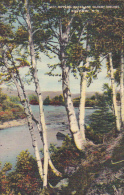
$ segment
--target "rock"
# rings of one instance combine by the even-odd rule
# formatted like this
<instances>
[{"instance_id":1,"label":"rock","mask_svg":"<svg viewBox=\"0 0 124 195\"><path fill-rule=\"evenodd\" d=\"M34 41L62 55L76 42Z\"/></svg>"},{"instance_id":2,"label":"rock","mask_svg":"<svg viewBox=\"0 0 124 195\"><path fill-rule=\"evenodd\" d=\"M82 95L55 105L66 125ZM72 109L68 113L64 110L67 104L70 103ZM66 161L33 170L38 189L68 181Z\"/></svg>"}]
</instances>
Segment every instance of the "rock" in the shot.
<instances>
[{"instance_id":1,"label":"rock","mask_svg":"<svg viewBox=\"0 0 124 195\"><path fill-rule=\"evenodd\" d=\"M59 132L55 135L58 137L66 138L65 137L65 135L63 133Z\"/></svg>"},{"instance_id":2,"label":"rock","mask_svg":"<svg viewBox=\"0 0 124 195\"><path fill-rule=\"evenodd\" d=\"M67 187L69 182L69 179L67 178L63 179L54 187L59 190L60 190L64 187Z\"/></svg>"},{"instance_id":3,"label":"rock","mask_svg":"<svg viewBox=\"0 0 124 195\"><path fill-rule=\"evenodd\" d=\"M63 140L64 141L66 136L64 136L66 135L60 132L59 131L56 135L57 139L59 140Z\"/></svg>"}]
</instances>

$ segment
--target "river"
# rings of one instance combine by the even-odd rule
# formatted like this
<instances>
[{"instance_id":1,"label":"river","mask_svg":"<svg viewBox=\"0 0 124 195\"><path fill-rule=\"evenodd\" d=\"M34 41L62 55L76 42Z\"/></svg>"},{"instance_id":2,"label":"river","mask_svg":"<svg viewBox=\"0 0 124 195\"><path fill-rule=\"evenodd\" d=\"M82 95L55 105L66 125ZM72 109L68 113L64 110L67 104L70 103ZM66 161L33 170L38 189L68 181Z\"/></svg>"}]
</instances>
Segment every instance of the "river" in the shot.
<instances>
[{"instance_id":1,"label":"river","mask_svg":"<svg viewBox=\"0 0 124 195\"><path fill-rule=\"evenodd\" d=\"M8 128L3 130L0 130L0 163L1 161L3 166L5 162L9 162L12 163L13 167L15 166L16 162L16 158L22 150L24 150L28 149L29 152L33 155L34 155L34 151L32 146L30 133L27 125L23 125L21 126ZM44 106L44 110L46 123L47 127L47 132L48 144L52 143L58 145L56 146L61 146L62 142L62 140L58 140L56 136L57 132L61 132L65 134L70 134L68 127L67 115L66 114L65 107L61 106ZM86 109L85 112L85 122L88 123L88 118L86 118L96 110L93 109ZM38 120L39 116L38 112L39 110L39 106L31 106L33 113ZM39 149L43 147L37 131L36 129L35 132L37 138ZM78 118L78 108L75 108L76 115Z\"/></svg>"}]
</instances>

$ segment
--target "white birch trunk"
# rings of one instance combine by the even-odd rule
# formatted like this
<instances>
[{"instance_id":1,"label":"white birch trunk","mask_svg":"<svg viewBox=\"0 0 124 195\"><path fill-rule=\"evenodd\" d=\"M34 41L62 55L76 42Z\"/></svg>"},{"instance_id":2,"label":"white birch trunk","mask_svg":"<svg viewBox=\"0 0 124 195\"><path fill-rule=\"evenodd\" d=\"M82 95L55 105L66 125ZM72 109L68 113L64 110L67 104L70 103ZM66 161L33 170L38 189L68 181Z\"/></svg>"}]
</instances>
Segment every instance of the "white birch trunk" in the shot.
<instances>
[{"instance_id":1,"label":"white birch trunk","mask_svg":"<svg viewBox=\"0 0 124 195\"><path fill-rule=\"evenodd\" d=\"M82 135L83 140L86 141L85 134L85 104L86 96L87 80L87 71L85 70L86 71L81 73L80 89L80 98L79 113L79 123L80 131ZM87 56L85 68L88 68L89 66L89 59Z\"/></svg>"},{"instance_id":2,"label":"white birch trunk","mask_svg":"<svg viewBox=\"0 0 124 195\"><path fill-rule=\"evenodd\" d=\"M26 20L28 28L29 38L29 42L30 50L31 60L33 75L35 86L35 90L39 99L40 116L40 120L42 128L43 134L43 138L44 154L44 172L43 187L47 187L47 182L48 166L48 151L47 136L45 120L43 108L43 102L40 89L39 82L37 74L36 62L35 57L35 53L34 49L32 29L30 16L28 6L28 0L25 0L26 17Z\"/></svg>"},{"instance_id":3,"label":"white birch trunk","mask_svg":"<svg viewBox=\"0 0 124 195\"><path fill-rule=\"evenodd\" d=\"M116 119L116 125L117 131L120 131L120 125L118 112L117 108L116 97L115 84L114 79L113 66L112 59L112 55L113 54L109 53L110 67L111 81L112 94L113 102L113 109Z\"/></svg>"},{"instance_id":4,"label":"white birch trunk","mask_svg":"<svg viewBox=\"0 0 124 195\"><path fill-rule=\"evenodd\" d=\"M41 128L42 130L41 126L41 122L39 125L39 123L34 116L31 109L27 96L25 91L24 86L21 79L20 75L18 71L16 71L16 73L17 76L19 80L23 95L24 98L27 104L27 108L29 113L30 113L31 116L33 121L36 123L39 134L42 142L43 142L43 134ZM56 176L62 177L62 173L61 173L56 169L51 160L49 153L48 154L48 162L51 169ZM13 65L15 69L16 70L16 67L13 62Z\"/></svg>"},{"instance_id":5,"label":"white birch trunk","mask_svg":"<svg viewBox=\"0 0 124 195\"><path fill-rule=\"evenodd\" d=\"M69 67L62 67L62 86L63 94L65 102L65 106L67 113L69 123L69 127L70 131L73 136L76 147L80 150L82 150L84 145L83 140L81 134L79 130L78 124L75 113L73 103L71 97L71 95L69 83Z\"/></svg>"},{"instance_id":6,"label":"white birch trunk","mask_svg":"<svg viewBox=\"0 0 124 195\"><path fill-rule=\"evenodd\" d=\"M18 81L16 77L12 72L11 75L11 76L15 84L17 89L18 95L22 104L24 108L24 110L27 116L28 125L30 133L32 140L32 144L34 148L34 151L35 155L38 168L39 174L41 178L42 180L43 178L43 173L42 164L38 148L36 139L35 135L34 130L32 119L32 117L29 112L28 107L26 103L23 99L23 97L20 90L20 85L19 87ZM7 69L7 71L9 67L8 66L5 54L4 55L4 62Z\"/></svg>"},{"instance_id":7,"label":"white birch trunk","mask_svg":"<svg viewBox=\"0 0 124 195\"><path fill-rule=\"evenodd\" d=\"M48 162L51 169L53 173L57 176L62 177L62 173L61 173L56 169L51 160L49 153L48 154ZM42 140L43 140L42 136L41 127L39 126L42 126L38 123L36 123L38 129L41 139Z\"/></svg>"},{"instance_id":8,"label":"white birch trunk","mask_svg":"<svg viewBox=\"0 0 124 195\"><path fill-rule=\"evenodd\" d=\"M38 168L41 179L43 179L43 172L41 158L40 156L38 147L34 131L32 117L29 112L28 108L25 101L23 104L23 98L21 96L20 89L19 91L19 86L15 78L12 76L13 79L17 89L18 93L18 95L21 101L24 108L25 112L27 116L27 118L29 129L31 136L32 140L32 144L34 148L35 155Z\"/></svg>"},{"instance_id":9,"label":"white birch trunk","mask_svg":"<svg viewBox=\"0 0 124 195\"><path fill-rule=\"evenodd\" d=\"M79 123L80 131L82 135L83 140L86 141L85 134L85 106L86 92L86 87L87 83L86 72L84 72L81 74L80 89L80 98L79 113Z\"/></svg>"},{"instance_id":10,"label":"white birch trunk","mask_svg":"<svg viewBox=\"0 0 124 195\"><path fill-rule=\"evenodd\" d=\"M41 124L39 124L39 123L35 118L32 112L29 102L27 98L27 96L25 92L24 87L22 83L21 79L19 75L16 75L20 78L19 79L21 86L21 88L23 92L23 95L26 101L28 110L32 117L37 126L38 131L42 141L43 141L43 137L41 129ZM52 162L50 156L48 152L48 161L49 165L51 168L51 169L56 176L60 176L61 178L62 175L55 167Z\"/></svg>"},{"instance_id":11,"label":"white birch trunk","mask_svg":"<svg viewBox=\"0 0 124 195\"><path fill-rule=\"evenodd\" d=\"M123 49L121 52L121 66L120 81L120 103L121 101L120 109L120 113L121 125L122 131L124 128L124 58Z\"/></svg>"},{"instance_id":12,"label":"white birch trunk","mask_svg":"<svg viewBox=\"0 0 124 195\"><path fill-rule=\"evenodd\" d=\"M69 35L71 27L71 24L73 20L73 17L72 17L68 24L68 25L65 32L63 34L62 31L62 24L60 24L59 32L60 40L60 57L62 73L62 89L64 98L65 106L68 118L69 124L69 128L74 140L76 147L80 150L84 149L84 144L82 136L80 131L79 128L75 112L71 96L70 88L69 79L70 68L67 66L66 61L66 57L65 50L68 44L69 39Z\"/></svg>"}]
</instances>

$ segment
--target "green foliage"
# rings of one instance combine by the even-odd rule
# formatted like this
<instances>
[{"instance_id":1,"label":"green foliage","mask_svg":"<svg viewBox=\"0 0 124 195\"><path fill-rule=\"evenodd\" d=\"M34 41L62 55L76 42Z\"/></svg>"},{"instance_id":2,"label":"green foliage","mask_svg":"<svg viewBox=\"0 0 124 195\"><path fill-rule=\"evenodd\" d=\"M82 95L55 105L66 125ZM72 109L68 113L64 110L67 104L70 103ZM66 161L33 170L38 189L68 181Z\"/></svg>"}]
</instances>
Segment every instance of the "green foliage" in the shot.
<instances>
[{"instance_id":1,"label":"green foliage","mask_svg":"<svg viewBox=\"0 0 124 195\"><path fill-rule=\"evenodd\" d=\"M19 194L23 195L34 194L42 194L43 192L41 188L42 188L42 182L40 178L35 158L26 150L27 151L22 151L17 157L17 162L15 168L12 172L8 173L7 172L11 169L11 165L8 163L5 164L3 168L0 172L0 184L1 182L0 189L0 194L5 194L9 195L11 192L13 195L21 193ZM73 140L67 136L61 147L58 148L54 146L56 145L51 144L49 149L51 154L51 158L53 162L54 166L67 175L70 175L71 171L70 168L73 168L75 171L77 167L81 162L81 160L84 156L84 153L78 150L74 144ZM48 180L52 185L55 185L61 178L56 177L49 169ZM47 194L47 191L45 191L44 194Z\"/></svg>"},{"instance_id":2,"label":"green foliage","mask_svg":"<svg viewBox=\"0 0 124 195\"><path fill-rule=\"evenodd\" d=\"M86 98L85 106L88 107L94 107L98 105L98 102L95 100L89 99L91 98Z\"/></svg>"},{"instance_id":3,"label":"green foliage","mask_svg":"<svg viewBox=\"0 0 124 195\"><path fill-rule=\"evenodd\" d=\"M8 179L10 180L10 187L14 192L16 194L21 193L22 195L29 194L40 194L40 189L42 185L42 182L39 175L36 161L34 157L26 150L27 151L22 151L18 157L17 158L17 163L14 171L12 172L8 175Z\"/></svg>"},{"instance_id":4,"label":"green foliage","mask_svg":"<svg viewBox=\"0 0 124 195\"><path fill-rule=\"evenodd\" d=\"M11 102L16 103L16 104L21 102L20 101L20 100L18 96L10 96L9 98Z\"/></svg>"},{"instance_id":5,"label":"green foliage","mask_svg":"<svg viewBox=\"0 0 124 195\"><path fill-rule=\"evenodd\" d=\"M11 191L8 178L7 176L7 172L11 170L12 166L10 163L5 163L5 164L1 170L0 171L0 194L3 195L5 194L8 195L12 192Z\"/></svg>"},{"instance_id":6,"label":"green foliage","mask_svg":"<svg viewBox=\"0 0 124 195\"><path fill-rule=\"evenodd\" d=\"M19 99L17 97L13 99L13 101L11 101L11 96L10 99L7 95L3 94L1 90L0 91L0 103L1 101L0 106L0 118L1 122L3 122L15 119L22 119L26 117L24 113L24 111L21 105L17 104L16 105L14 101L17 100Z\"/></svg>"},{"instance_id":7,"label":"green foliage","mask_svg":"<svg viewBox=\"0 0 124 195\"><path fill-rule=\"evenodd\" d=\"M86 98L85 105L85 107L91 107L100 106L100 100L101 102L100 95L98 99L95 95L93 96L89 97L91 98ZM75 107L79 107L80 102L80 98L78 97L79 98L74 98L73 100L73 104Z\"/></svg>"},{"instance_id":8,"label":"green foliage","mask_svg":"<svg viewBox=\"0 0 124 195\"><path fill-rule=\"evenodd\" d=\"M39 103L39 101L37 95L31 94L33 95L31 95L27 98L29 98L29 103L33 105L38 105Z\"/></svg>"},{"instance_id":9,"label":"green foliage","mask_svg":"<svg viewBox=\"0 0 124 195\"><path fill-rule=\"evenodd\" d=\"M64 105L64 99L62 95L58 95L60 96L56 96L53 98L51 100L49 96L47 96L43 103L45 105Z\"/></svg>"},{"instance_id":10,"label":"green foliage","mask_svg":"<svg viewBox=\"0 0 124 195\"><path fill-rule=\"evenodd\" d=\"M106 82L104 85L103 83L103 87L104 95L103 93L105 101L106 105L107 105L112 109L113 102L112 99L113 95L112 94L112 90L110 86L109 88L109 86Z\"/></svg>"},{"instance_id":11,"label":"green foliage","mask_svg":"<svg viewBox=\"0 0 124 195\"><path fill-rule=\"evenodd\" d=\"M104 135L110 132L116 128L115 120L115 116L111 113L107 107L101 107L101 109L100 110L96 110L93 114L89 116L89 119L90 123L88 128L87 126L87 130L86 133L87 137L96 143L102 143L104 138Z\"/></svg>"},{"instance_id":12,"label":"green foliage","mask_svg":"<svg viewBox=\"0 0 124 195\"><path fill-rule=\"evenodd\" d=\"M59 97L59 101L61 105L64 105L64 99L63 95L60 95Z\"/></svg>"},{"instance_id":13,"label":"green foliage","mask_svg":"<svg viewBox=\"0 0 124 195\"><path fill-rule=\"evenodd\" d=\"M12 167L13 166L9 163L6 163L0 171L0 194L2 195L7 194L5 195L10 195L10 194L14 195L18 194L23 195L33 194L33 195L42 193L41 192L42 182L40 178L38 170L36 161L34 157L26 150L27 151L22 151L17 157L17 162L15 168L12 172L8 173L8 171L10 171Z\"/></svg>"},{"instance_id":14,"label":"green foliage","mask_svg":"<svg viewBox=\"0 0 124 195\"><path fill-rule=\"evenodd\" d=\"M73 100L73 104L75 107L79 107L80 100L79 96L78 98L74 98Z\"/></svg>"},{"instance_id":15,"label":"green foliage","mask_svg":"<svg viewBox=\"0 0 124 195\"><path fill-rule=\"evenodd\" d=\"M95 95L92 95L90 99L93 100L97 99L96 98Z\"/></svg>"},{"instance_id":16,"label":"green foliage","mask_svg":"<svg viewBox=\"0 0 124 195\"><path fill-rule=\"evenodd\" d=\"M26 27L21 26L21 28L20 26L16 32L15 37L16 42L22 44L22 40L23 42L26 41L27 41L28 37L28 33L26 29L24 28Z\"/></svg>"},{"instance_id":17,"label":"green foliage","mask_svg":"<svg viewBox=\"0 0 124 195\"><path fill-rule=\"evenodd\" d=\"M72 168L76 169L79 164L81 163L81 159L84 158L84 153L78 150L74 144L73 140L68 136L66 136L65 140L63 142L61 147L59 148L54 147L56 146L51 145L50 150L51 154L51 158L53 162L53 163L57 169L61 172L65 174L70 174L70 168Z\"/></svg>"},{"instance_id":18,"label":"green foliage","mask_svg":"<svg viewBox=\"0 0 124 195\"><path fill-rule=\"evenodd\" d=\"M51 101L49 96L47 96L43 102L44 105L49 105Z\"/></svg>"}]
</instances>

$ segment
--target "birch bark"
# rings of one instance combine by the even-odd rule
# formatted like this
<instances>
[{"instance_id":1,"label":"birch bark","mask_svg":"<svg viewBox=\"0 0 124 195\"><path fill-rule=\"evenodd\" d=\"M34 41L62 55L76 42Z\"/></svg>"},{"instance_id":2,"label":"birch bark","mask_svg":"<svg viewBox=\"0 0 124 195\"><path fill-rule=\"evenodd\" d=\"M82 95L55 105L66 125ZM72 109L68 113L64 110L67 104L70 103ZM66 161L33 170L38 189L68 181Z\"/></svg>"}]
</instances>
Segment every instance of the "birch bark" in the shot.
<instances>
[{"instance_id":1,"label":"birch bark","mask_svg":"<svg viewBox=\"0 0 124 195\"><path fill-rule=\"evenodd\" d=\"M72 21L74 16L72 16L71 20L70 20L66 29L64 33L62 31L62 25L60 20L59 34L60 38L59 37L60 43L60 57L62 73L62 87L63 95L65 103L65 106L69 123L69 128L72 135L74 139L75 144L78 149L81 150L84 148L84 144L81 133L79 129L79 128L75 112L71 96L70 88L69 77L70 71L70 67L65 63L67 63L66 59L66 55L65 51L69 41L69 37L71 26Z\"/></svg>"},{"instance_id":2,"label":"birch bark","mask_svg":"<svg viewBox=\"0 0 124 195\"><path fill-rule=\"evenodd\" d=\"M76 147L80 150L84 149L83 148L83 140L81 134L79 130L78 124L75 113L73 103L71 97L71 95L69 83L69 67L63 67L62 70L62 86L63 94L65 102L65 106L68 118L69 123L69 127L70 131L73 136Z\"/></svg>"},{"instance_id":3,"label":"birch bark","mask_svg":"<svg viewBox=\"0 0 124 195\"><path fill-rule=\"evenodd\" d=\"M120 103L121 101L120 109L120 113L121 125L122 131L124 128L124 57L123 50L121 50L121 66L120 81Z\"/></svg>"},{"instance_id":4,"label":"birch bark","mask_svg":"<svg viewBox=\"0 0 124 195\"><path fill-rule=\"evenodd\" d=\"M16 71L16 76L18 79L20 83L20 85L22 92L24 98L27 104L27 108L28 112L32 118L32 119L36 124L40 137L42 142L43 142L43 134L41 128L42 130L41 125L42 124L38 122L38 119L37 121L33 114L30 106L29 101L26 94L24 85L23 84L19 73L15 65L14 60L13 62L13 66ZM51 169L56 176L60 176L61 177L62 175L55 167L52 162L50 156L48 152L48 159L49 165ZM19 87L18 88L19 90Z\"/></svg>"},{"instance_id":5,"label":"birch bark","mask_svg":"<svg viewBox=\"0 0 124 195\"><path fill-rule=\"evenodd\" d=\"M35 136L33 124L32 117L29 112L28 107L26 103L23 98L18 81L15 75L13 74L15 73L10 73L13 80L15 84L17 89L18 95L22 104L24 108L24 110L27 116L28 125L30 133L32 140L32 144L34 148L35 155L38 168L39 174L42 180L43 178L43 173L42 164L38 148L36 138ZM9 69L8 64L7 62L5 52L4 55L4 63L9 73Z\"/></svg>"},{"instance_id":6,"label":"birch bark","mask_svg":"<svg viewBox=\"0 0 124 195\"><path fill-rule=\"evenodd\" d=\"M81 73L80 89L80 98L79 113L79 123L80 131L82 135L82 137L85 143L86 140L85 135L85 105L86 95L87 79L87 71ZM89 58L87 58L85 67L87 67L85 68L89 67Z\"/></svg>"},{"instance_id":7,"label":"birch bark","mask_svg":"<svg viewBox=\"0 0 124 195\"><path fill-rule=\"evenodd\" d=\"M37 74L36 62L35 58L35 54L33 40L33 36L31 22L29 11L28 4L28 0L25 0L26 19L27 24L28 28L29 39L29 43L31 59L32 69L33 75L35 86L35 90L37 95L39 99L39 106L40 116L40 120L42 128L43 134L43 138L44 154L44 166L43 183L43 187L47 187L47 182L48 166L48 153L47 136L46 127L44 114L43 107L43 102L40 89L39 82Z\"/></svg>"},{"instance_id":8,"label":"birch bark","mask_svg":"<svg viewBox=\"0 0 124 195\"><path fill-rule=\"evenodd\" d=\"M113 68L112 57L112 53L107 54L109 55L110 64L110 68L111 80L112 93L113 101L113 109L116 119L116 125L117 131L120 131L120 125L118 112L117 108L116 97L115 85L114 78Z\"/></svg>"}]
</instances>

